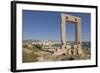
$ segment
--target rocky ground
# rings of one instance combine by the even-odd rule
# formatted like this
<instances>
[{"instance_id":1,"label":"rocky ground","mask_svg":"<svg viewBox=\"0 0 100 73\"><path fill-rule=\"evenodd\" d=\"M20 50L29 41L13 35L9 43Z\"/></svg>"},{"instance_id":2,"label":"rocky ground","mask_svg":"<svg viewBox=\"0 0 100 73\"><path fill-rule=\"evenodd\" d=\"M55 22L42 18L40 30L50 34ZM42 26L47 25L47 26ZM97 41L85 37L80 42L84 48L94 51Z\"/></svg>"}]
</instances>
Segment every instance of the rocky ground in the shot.
<instances>
[{"instance_id":1,"label":"rocky ground","mask_svg":"<svg viewBox=\"0 0 100 73\"><path fill-rule=\"evenodd\" d=\"M84 48L82 49L84 54L85 55L80 56L82 55L68 55L64 54L60 55L52 55L51 53L43 51L39 49L36 49L36 47L32 47L32 49L23 48L23 61L24 63L31 62L39 62L52 61L62 61L75 60L86 60L91 58L91 57L90 53L91 55L90 50L89 48L85 49Z\"/></svg>"}]
</instances>

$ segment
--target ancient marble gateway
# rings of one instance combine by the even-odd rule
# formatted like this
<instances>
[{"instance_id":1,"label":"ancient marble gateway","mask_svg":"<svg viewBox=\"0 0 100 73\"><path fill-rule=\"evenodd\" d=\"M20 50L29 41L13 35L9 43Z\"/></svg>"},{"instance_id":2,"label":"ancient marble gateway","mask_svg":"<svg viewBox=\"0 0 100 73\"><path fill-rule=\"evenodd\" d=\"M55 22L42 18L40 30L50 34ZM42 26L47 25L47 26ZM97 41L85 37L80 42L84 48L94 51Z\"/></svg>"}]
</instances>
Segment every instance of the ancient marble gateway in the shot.
<instances>
[{"instance_id":1,"label":"ancient marble gateway","mask_svg":"<svg viewBox=\"0 0 100 73\"><path fill-rule=\"evenodd\" d=\"M62 45L61 43L61 49L65 51L67 51L65 52L69 55L82 55L83 54L81 44L81 17L78 17L66 14L62 13L61 14L61 41ZM65 23L69 22L74 23L75 27L75 43L73 44L67 44L66 33L67 35L66 31L66 27L64 26L68 25Z\"/></svg>"}]
</instances>

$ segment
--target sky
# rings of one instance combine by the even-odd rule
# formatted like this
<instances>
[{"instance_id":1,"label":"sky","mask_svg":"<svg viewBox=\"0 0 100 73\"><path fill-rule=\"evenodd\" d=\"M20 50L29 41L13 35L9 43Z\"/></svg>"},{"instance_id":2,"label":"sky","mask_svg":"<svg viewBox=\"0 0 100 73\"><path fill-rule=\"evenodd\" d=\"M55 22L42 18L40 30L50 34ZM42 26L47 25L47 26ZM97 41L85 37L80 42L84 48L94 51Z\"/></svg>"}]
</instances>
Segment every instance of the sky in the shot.
<instances>
[{"instance_id":1,"label":"sky","mask_svg":"<svg viewBox=\"0 0 100 73\"><path fill-rule=\"evenodd\" d=\"M60 41L61 37L60 28L61 23L60 25L60 19L61 19L60 17L62 12L45 11L40 11L28 10L23 10L22 15L22 26L23 40L51 40ZM90 34L91 30L90 32L91 28L90 29L91 25L91 14L87 13L83 13L69 12L63 12L63 13L72 15L76 16L81 17L82 21L81 28L82 34L81 32L82 41L90 41L90 36L91 32ZM66 40L71 41L75 41L75 25L72 23L65 23L67 24L66 27Z\"/></svg>"}]
</instances>

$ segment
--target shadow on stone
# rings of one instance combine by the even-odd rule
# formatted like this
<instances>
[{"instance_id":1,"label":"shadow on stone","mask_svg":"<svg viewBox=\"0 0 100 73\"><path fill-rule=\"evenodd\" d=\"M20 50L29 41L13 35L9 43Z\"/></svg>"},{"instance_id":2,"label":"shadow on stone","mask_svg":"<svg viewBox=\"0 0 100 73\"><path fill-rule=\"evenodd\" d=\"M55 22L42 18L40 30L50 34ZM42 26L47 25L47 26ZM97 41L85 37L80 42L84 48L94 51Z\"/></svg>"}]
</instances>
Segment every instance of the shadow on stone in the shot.
<instances>
[{"instance_id":1,"label":"shadow on stone","mask_svg":"<svg viewBox=\"0 0 100 73\"><path fill-rule=\"evenodd\" d=\"M69 60L76 60L72 57L70 57Z\"/></svg>"}]
</instances>

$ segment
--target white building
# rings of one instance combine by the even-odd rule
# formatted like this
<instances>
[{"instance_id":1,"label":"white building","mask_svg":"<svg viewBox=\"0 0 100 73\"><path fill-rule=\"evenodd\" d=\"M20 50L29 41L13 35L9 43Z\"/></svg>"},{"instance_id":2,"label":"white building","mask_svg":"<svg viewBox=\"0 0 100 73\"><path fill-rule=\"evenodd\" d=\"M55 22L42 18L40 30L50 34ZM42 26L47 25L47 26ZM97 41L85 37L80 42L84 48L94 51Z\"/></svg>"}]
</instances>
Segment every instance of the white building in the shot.
<instances>
[{"instance_id":1,"label":"white building","mask_svg":"<svg viewBox=\"0 0 100 73\"><path fill-rule=\"evenodd\" d=\"M39 41L33 42L31 43L37 45L37 44L45 46L47 46L51 45L56 44L56 42L50 41L46 40L48 41Z\"/></svg>"}]
</instances>

